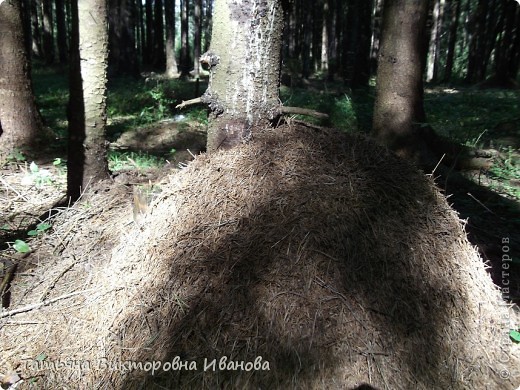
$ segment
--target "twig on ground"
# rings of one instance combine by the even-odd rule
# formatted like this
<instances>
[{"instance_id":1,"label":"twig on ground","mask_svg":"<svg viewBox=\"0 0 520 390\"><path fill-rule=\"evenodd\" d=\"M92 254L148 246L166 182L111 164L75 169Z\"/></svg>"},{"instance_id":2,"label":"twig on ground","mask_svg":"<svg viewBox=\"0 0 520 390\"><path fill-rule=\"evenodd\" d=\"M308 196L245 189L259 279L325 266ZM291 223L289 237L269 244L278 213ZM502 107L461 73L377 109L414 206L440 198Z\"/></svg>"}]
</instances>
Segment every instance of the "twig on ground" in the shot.
<instances>
[{"instance_id":1,"label":"twig on ground","mask_svg":"<svg viewBox=\"0 0 520 390\"><path fill-rule=\"evenodd\" d=\"M49 305L58 301L72 297L78 295L96 290L93 288L85 290L82 291L78 291L62 295L45 301L25 306L15 309L8 311L0 312L0 318L3 318L30 311Z\"/></svg>"},{"instance_id":2,"label":"twig on ground","mask_svg":"<svg viewBox=\"0 0 520 390\"><path fill-rule=\"evenodd\" d=\"M2 302L2 308L4 305L4 295L8 290L15 273L17 267L17 263L13 263L6 271L2 281L0 284L0 295Z\"/></svg>"}]
</instances>

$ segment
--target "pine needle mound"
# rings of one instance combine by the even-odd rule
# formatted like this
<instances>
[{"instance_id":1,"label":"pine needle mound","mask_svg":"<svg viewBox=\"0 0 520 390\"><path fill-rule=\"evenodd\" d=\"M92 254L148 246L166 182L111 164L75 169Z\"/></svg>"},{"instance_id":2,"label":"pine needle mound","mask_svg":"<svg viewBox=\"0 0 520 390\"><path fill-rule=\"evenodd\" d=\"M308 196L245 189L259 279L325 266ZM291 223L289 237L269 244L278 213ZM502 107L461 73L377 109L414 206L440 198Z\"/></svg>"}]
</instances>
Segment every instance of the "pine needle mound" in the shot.
<instances>
[{"instance_id":1,"label":"pine needle mound","mask_svg":"<svg viewBox=\"0 0 520 390\"><path fill-rule=\"evenodd\" d=\"M131 389L135 388L238 389L353 389L365 383L379 389L514 389L519 385L519 359L507 336L514 316L489 277L476 251L470 245L457 215L427 177L364 138L357 138L334 131L293 124L259 134L251 143L232 150L198 156L188 167L160 182L162 191L139 226L131 221L130 199L123 188L98 188L85 195L85 199L56 218L54 233L42 239L40 249L32 255L33 270L17 277L13 287L13 310L46 300L56 299L47 305L1 319L1 367L18 372L29 384L32 377L38 388L84 388Z\"/></svg>"}]
</instances>

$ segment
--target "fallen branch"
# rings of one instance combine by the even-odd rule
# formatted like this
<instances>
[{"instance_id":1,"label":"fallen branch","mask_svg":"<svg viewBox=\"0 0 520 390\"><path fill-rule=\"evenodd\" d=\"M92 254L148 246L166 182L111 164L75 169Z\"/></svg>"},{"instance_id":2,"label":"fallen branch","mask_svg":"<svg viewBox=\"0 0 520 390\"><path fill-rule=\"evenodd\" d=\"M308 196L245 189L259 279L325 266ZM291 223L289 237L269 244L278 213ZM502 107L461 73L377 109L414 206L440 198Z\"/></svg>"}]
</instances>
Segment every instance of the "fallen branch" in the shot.
<instances>
[{"instance_id":1,"label":"fallen branch","mask_svg":"<svg viewBox=\"0 0 520 390\"><path fill-rule=\"evenodd\" d=\"M31 311L48 305L56 302L60 300L65 299L88 292L96 290L93 288L85 290L81 291L78 291L56 297L45 301L29 305L18 308L13 310L0 312L0 318L8 317L25 312Z\"/></svg>"},{"instance_id":2,"label":"fallen branch","mask_svg":"<svg viewBox=\"0 0 520 390\"><path fill-rule=\"evenodd\" d=\"M197 104L202 103L201 98L199 97L197 98L192 99L185 101L183 101L174 108L176 108L181 109L189 105Z\"/></svg>"},{"instance_id":3,"label":"fallen branch","mask_svg":"<svg viewBox=\"0 0 520 390\"><path fill-rule=\"evenodd\" d=\"M323 113L310 109L303 108L299 107L281 106L280 111L284 114L290 114L303 115L310 116L323 119L328 119L330 115Z\"/></svg>"},{"instance_id":4,"label":"fallen branch","mask_svg":"<svg viewBox=\"0 0 520 390\"><path fill-rule=\"evenodd\" d=\"M2 307L4 307L4 294L6 294L9 289L11 283L15 272L17 267L17 263L14 263L8 268L0 285L0 295L2 303Z\"/></svg>"}]
</instances>

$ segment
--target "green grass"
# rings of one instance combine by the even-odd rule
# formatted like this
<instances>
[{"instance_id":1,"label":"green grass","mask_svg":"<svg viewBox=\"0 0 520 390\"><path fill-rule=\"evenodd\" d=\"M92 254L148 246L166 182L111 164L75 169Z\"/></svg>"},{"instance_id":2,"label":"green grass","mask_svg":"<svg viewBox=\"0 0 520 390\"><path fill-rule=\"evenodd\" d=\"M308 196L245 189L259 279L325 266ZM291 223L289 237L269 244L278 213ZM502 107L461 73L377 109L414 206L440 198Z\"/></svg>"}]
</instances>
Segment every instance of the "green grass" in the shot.
<instances>
[{"instance_id":1,"label":"green grass","mask_svg":"<svg viewBox=\"0 0 520 390\"><path fill-rule=\"evenodd\" d=\"M365 110L364 105L358 106L357 95L354 99L351 95L332 89L327 92L327 84L323 84L324 91L318 91L314 88L310 89L306 88L293 88L281 87L281 99L284 105L312 109L329 115L329 120L321 120L306 116L298 115L298 119L324 126L331 126L341 130L351 132L360 130L364 131L365 127L364 120L366 116L358 109ZM371 113L372 109L367 107L367 112Z\"/></svg>"},{"instance_id":2,"label":"green grass","mask_svg":"<svg viewBox=\"0 0 520 390\"><path fill-rule=\"evenodd\" d=\"M425 94L425 108L429 124L439 133L463 145L473 148L487 148L492 146L500 152L501 158L495 159L493 167L485 173L491 181L490 187L493 191L515 199L520 199L520 188L512 183L520 181L520 162L511 148L500 144L500 138L509 135L497 130L497 126L503 123L519 121L520 115L520 91L498 90L494 89L484 90L468 89L452 90L437 88Z\"/></svg>"},{"instance_id":3,"label":"green grass","mask_svg":"<svg viewBox=\"0 0 520 390\"><path fill-rule=\"evenodd\" d=\"M107 131L109 139L116 134L163 119L172 117L177 114L183 114L190 119L203 122L207 120L205 107L199 106L188 107L181 111L174 107L181 102L195 97L196 93L202 94L206 88L207 84L201 80L198 89L195 82L189 82L177 80L150 80L121 77L109 80L107 98L107 113L109 120ZM66 138L67 130L67 118L66 109L68 102L68 69L64 67L45 67L40 64L36 63L32 70L33 85L37 103L45 123L50 128L61 138Z\"/></svg>"},{"instance_id":4,"label":"green grass","mask_svg":"<svg viewBox=\"0 0 520 390\"><path fill-rule=\"evenodd\" d=\"M429 122L437 132L469 146L479 146L494 137L491 131L498 123L512 120L519 117L520 107L520 91L464 89L466 90L439 90L425 94L425 108Z\"/></svg>"},{"instance_id":5,"label":"green grass","mask_svg":"<svg viewBox=\"0 0 520 390\"><path fill-rule=\"evenodd\" d=\"M165 164L166 160L156 156L140 152L131 152L109 151L108 156L109 169L113 172L124 170L144 170L152 168L160 168Z\"/></svg>"},{"instance_id":6,"label":"green grass","mask_svg":"<svg viewBox=\"0 0 520 390\"><path fill-rule=\"evenodd\" d=\"M68 69L64 67L54 68L47 68L35 64L32 71L33 87L37 103L46 126L50 127L58 137L62 138L66 137L67 129L67 120L66 109L68 102L69 93L68 86Z\"/></svg>"}]
</instances>

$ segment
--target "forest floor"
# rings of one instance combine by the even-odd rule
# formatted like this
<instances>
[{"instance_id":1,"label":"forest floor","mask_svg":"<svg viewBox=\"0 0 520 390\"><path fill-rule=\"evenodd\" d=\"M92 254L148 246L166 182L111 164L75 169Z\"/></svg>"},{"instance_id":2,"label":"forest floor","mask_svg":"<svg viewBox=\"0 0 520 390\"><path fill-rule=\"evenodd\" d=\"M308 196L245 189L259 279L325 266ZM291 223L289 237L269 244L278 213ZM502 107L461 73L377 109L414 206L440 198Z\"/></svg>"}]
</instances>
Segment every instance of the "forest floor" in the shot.
<instances>
[{"instance_id":1,"label":"forest floor","mask_svg":"<svg viewBox=\"0 0 520 390\"><path fill-rule=\"evenodd\" d=\"M492 277L497 285L510 288L510 300L520 302L520 117L520 91L512 91L436 87L425 90L425 105L430 125L438 132L456 142L487 153L477 157L485 162L477 168L451 172L449 176L432 175L462 219L467 221L466 228L471 242L477 246L484 260L490 262ZM132 185L156 181L167 173L182 166L205 148L206 109L201 106L192 106L181 111L174 108L180 102L200 95L206 87L205 81L164 80L154 75L148 75L140 80L117 79L109 84L109 117L108 136L110 141L109 164L114 176L114 181L128 186L128 196L120 202L132 202ZM65 160L67 85L64 70L35 70L35 88L38 102L47 127L53 138L38 154L30 157L14 152L12 161L0 169L0 245L4 274L12 262L8 258L17 252L23 253L32 236L43 234L52 227L45 222L58 207L66 207L65 194L66 165ZM367 133L370 126L373 101L373 89L352 91L338 83L333 84L315 80L308 82L293 83L293 87L282 87L281 95L284 105L310 108L330 114L329 120L314 123L351 132Z\"/></svg>"}]
</instances>

